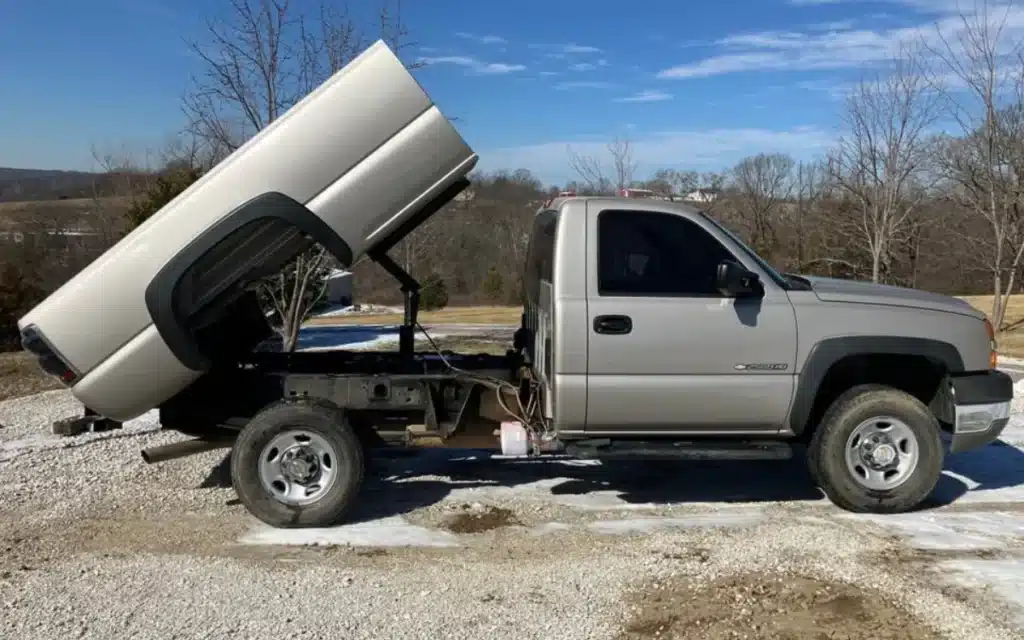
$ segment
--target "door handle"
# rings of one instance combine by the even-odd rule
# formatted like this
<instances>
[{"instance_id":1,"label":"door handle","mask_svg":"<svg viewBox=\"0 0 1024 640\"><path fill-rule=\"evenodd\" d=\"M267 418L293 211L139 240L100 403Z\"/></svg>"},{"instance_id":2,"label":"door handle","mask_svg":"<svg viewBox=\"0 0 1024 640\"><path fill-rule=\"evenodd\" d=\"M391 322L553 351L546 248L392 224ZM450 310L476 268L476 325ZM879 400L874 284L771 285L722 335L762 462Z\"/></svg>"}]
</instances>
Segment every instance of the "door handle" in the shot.
<instances>
[{"instance_id":1,"label":"door handle","mask_svg":"<svg viewBox=\"0 0 1024 640\"><path fill-rule=\"evenodd\" d=\"M601 334L618 335L629 334L632 329L632 321L630 317L622 315L602 315L594 318L594 332Z\"/></svg>"}]
</instances>

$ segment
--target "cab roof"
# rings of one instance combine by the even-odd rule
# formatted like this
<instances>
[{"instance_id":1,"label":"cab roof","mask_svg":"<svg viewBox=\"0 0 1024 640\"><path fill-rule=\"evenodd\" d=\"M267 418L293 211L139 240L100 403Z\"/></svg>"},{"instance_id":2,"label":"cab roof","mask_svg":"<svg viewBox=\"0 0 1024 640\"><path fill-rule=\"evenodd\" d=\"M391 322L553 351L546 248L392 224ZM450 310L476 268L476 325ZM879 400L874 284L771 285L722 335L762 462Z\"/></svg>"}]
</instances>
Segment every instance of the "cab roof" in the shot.
<instances>
[{"instance_id":1,"label":"cab roof","mask_svg":"<svg viewBox=\"0 0 1024 640\"><path fill-rule=\"evenodd\" d=\"M572 201L586 202L591 201L599 201L628 209L647 208L666 210L674 210L691 214L698 214L702 209L689 202L680 199L676 200L657 198L642 198L618 196L581 196L571 195L563 196L559 195L546 201L538 211L553 210L558 210L566 203Z\"/></svg>"}]
</instances>

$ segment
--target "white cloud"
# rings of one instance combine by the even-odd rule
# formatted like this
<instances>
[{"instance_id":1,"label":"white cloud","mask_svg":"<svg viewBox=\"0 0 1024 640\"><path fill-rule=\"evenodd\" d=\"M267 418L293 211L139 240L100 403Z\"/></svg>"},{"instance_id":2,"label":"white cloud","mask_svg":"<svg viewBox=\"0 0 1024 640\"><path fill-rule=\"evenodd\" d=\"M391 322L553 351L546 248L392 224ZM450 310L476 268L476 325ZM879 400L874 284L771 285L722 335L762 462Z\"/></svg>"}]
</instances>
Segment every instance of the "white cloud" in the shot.
<instances>
[{"instance_id":1,"label":"white cloud","mask_svg":"<svg viewBox=\"0 0 1024 640\"><path fill-rule=\"evenodd\" d=\"M942 18L915 26L887 29L836 29L823 33L819 31L768 31L730 35L717 41L722 53L702 59L662 70L657 77L682 79L707 77L731 73L755 71L796 71L861 68L887 62L898 54L902 46L911 43L940 44L940 35L953 42L964 27L959 15L947 14ZM1024 38L1024 8L1004 6L989 11L990 20L1006 18L1002 34L1008 43Z\"/></svg>"},{"instance_id":2,"label":"white cloud","mask_svg":"<svg viewBox=\"0 0 1024 640\"><path fill-rule=\"evenodd\" d=\"M671 168L718 171L731 166L744 157L761 152L781 152L790 154L798 159L810 158L823 152L834 142L833 136L823 130L813 127L798 127L786 130L746 129L728 129L664 132L645 135L630 133L634 155L639 163L638 176L646 175L660 168ZM607 159L608 139L590 137L583 139L555 141L525 146L481 151L481 168L485 170L527 168L546 182L563 184L573 178L568 166L569 148L576 153Z\"/></svg>"},{"instance_id":3,"label":"white cloud","mask_svg":"<svg viewBox=\"0 0 1024 640\"><path fill-rule=\"evenodd\" d=\"M526 70L525 65L517 64L491 63L483 65L476 70L479 72L489 74L500 74L517 72Z\"/></svg>"},{"instance_id":4,"label":"white cloud","mask_svg":"<svg viewBox=\"0 0 1024 640\"><path fill-rule=\"evenodd\" d=\"M460 38L473 41L482 44L506 44L507 40L499 36L493 35L479 35L463 32L459 32L455 34Z\"/></svg>"},{"instance_id":5,"label":"white cloud","mask_svg":"<svg viewBox=\"0 0 1024 640\"><path fill-rule=\"evenodd\" d=\"M542 71L538 74L542 76L549 76L547 77L559 75L558 74L558 72L554 71Z\"/></svg>"},{"instance_id":6,"label":"white cloud","mask_svg":"<svg viewBox=\"0 0 1024 640\"><path fill-rule=\"evenodd\" d=\"M954 11L964 7L965 3L961 0L874 0L879 3L897 5L918 10L922 12L936 13ZM789 0L789 4L795 6L812 6L846 4L870 4L864 0Z\"/></svg>"},{"instance_id":7,"label":"white cloud","mask_svg":"<svg viewBox=\"0 0 1024 640\"><path fill-rule=\"evenodd\" d=\"M586 71L593 70L597 67L593 64L589 63L578 63L570 65L569 69L572 71Z\"/></svg>"},{"instance_id":8,"label":"white cloud","mask_svg":"<svg viewBox=\"0 0 1024 640\"><path fill-rule=\"evenodd\" d=\"M436 57L423 57L418 60L428 65L444 65L446 64L460 66L468 69L473 72L484 74L503 74L516 72L525 70L526 66L519 64L493 63L486 63L472 57L466 56L440 56Z\"/></svg>"},{"instance_id":9,"label":"white cloud","mask_svg":"<svg viewBox=\"0 0 1024 640\"><path fill-rule=\"evenodd\" d=\"M662 91L654 90L645 90L630 96L616 99L615 102L652 102L663 101L672 99L672 95Z\"/></svg>"},{"instance_id":10,"label":"white cloud","mask_svg":"<svg viewBox=\"0 0 1024 640\"><path fill-rule=\"evenodd\" d=\"M796 6L810 6L827 5L845 3L851 2L851 0L789 0L789 4Z\"/></svg>"},{"instance_id":11,"label":"white cloud","mask_svg":"<svg viewBox=\"0 0 1024 640\"><path fill-rule=\"evenodd\" d=\"M566 54L593 54L603 52L600 48L572 43L567 44L532 44L528 45L531 49L550 50L556 52L548 55L551 57L560 57Z\"/></svg>"},{"instance_id":12,"label":"white cloud","mask_svg":"<svg viewBox=\"0 0 1024 640\"><path fill-rule=\"evenodd\" d=\"M828 31L847 30L852 28L856 21L847 19L849 20L840 20L813 24L809 26L810 29L818 31Z\"/></svg>"},{"instance_id":13,"label":"white cloud","mask_svg":"<svg viewBox=\"0 0 1024 640\"><path fill-rule=\"evenodd\" d=\"M612 89L616 87L615 83L599 81L569 81L565 82L562 82L556 85L556 89L562 90L579 89Z\"/></svg>"},{"instance_id":14,"label":"white cloud","mask_svg":"<svg viewBox=\"0 0 1024 640\"><path fill-rule=\"evenodd\" d=\"M600 53L602 50L596 47L590 46L585 46L573 44L563 45L562 49L566 53Z\"/></svg>"}]
</instances>

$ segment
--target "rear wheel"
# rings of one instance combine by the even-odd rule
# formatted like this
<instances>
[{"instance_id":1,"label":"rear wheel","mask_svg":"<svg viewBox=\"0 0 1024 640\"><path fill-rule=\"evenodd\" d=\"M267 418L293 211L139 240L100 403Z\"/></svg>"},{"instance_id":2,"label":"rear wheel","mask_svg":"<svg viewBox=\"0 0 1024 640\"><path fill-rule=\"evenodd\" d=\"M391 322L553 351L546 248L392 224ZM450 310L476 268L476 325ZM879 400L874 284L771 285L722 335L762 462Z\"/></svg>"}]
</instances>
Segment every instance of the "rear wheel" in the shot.
<instances>
[{"instance_id":1,"label":"rear wheel","mask_svg":"<svg viewBox=\"0 0 1024 640\"><path fill-rule=\"evenodd\" d=\"M855 512L894 513L912 510L928 498L938 482L944 464L939 423L926 406L916 398L900 390L879 385L862 385L845 392L830 406L812 439L808 453L811 474L832 502L844 509Z\"/></svg>"},{"instance_id":2,"label":"rear wheel","mask_svg":"<svg viewBox=\"0 0 1024 640\"><path fill-rule=\"evenodd\" d=\"M241 432L235 442L231 458L232 483L240 500L250 513L269 525L282 528L323 527L339 524L355 501L364 477L363 446L341 410L324 402L303 399L275 404L258 413Z\"/></svg>"}]
</instances>

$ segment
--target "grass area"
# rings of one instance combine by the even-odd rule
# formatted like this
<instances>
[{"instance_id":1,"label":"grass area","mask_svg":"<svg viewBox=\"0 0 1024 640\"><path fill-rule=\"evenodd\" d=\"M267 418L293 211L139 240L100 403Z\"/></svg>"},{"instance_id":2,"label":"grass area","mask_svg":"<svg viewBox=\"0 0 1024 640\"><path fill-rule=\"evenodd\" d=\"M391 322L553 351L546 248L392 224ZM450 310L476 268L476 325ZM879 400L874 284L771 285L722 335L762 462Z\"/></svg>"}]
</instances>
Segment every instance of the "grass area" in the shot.
<instances>
[{"instance_id":1,"label":"grass area","mask_svg":"<svg viewBox=\"0 0 1024 640\"><path fill-rule=\"evenodd\" d=\"M56 210L73 210L88 211L93 209L95 205L125 207L131 203L131 198L119 196L96 198L75 198L51 200L0 202L0 214L17 213L30 213L45 210L51 211Z\"/></svg>"},{"instance_id":2,"label":"grass area","mask_svg":"<svg viewBox=\"0 0 1024 640\"><path fill-rule=\"evenodd\" d=\"M44 391L62 388L60 382L42 371L34 358L22 351L12 353L0 353L0 401L16 397L28 395Z\"/></svg>"},{"instance_id":3,"label":"grass area","mask_svg":"<svg viewBox=\"0 0 1024 640\"><path fill-rule=\"evenodd\" d=\"M504 355L510 347L510 340L485 340L474 337L442 337L433 339L437 347L444 351L451 351L462 354L474 355L479 354ZM426 340L417 342L417 351L429 351L432 347Z\"/></svg>"},{"instance_id":4,"label":"grass area","mask_svg":"<svg viewBox=\"0 0 1024 640\"><path fill-rule=\"evenodd\" d=\"M1004 320L1004 327L997 338L1000 354L1012 357L1024 357L1024 295L1012 295L1009 300ZM993 295L981 295L979 296L963 296L962 298L987 315L991 314L993 299Z\"/></svg>"},{"instance_id":5,"label":"grass area","mask_svg":"<svg viewBox=\"0 0 1024 640\"><path fill-rule=\"evenodd\" d=\"M522 307L500 306L468 306L466 307L451 307L435 311L420 311L418 319L421 324L482 324L519 325ZM402 314L383 314L379 315L362 315L338 316L310 319L306 324L313 325L360 325L401 324L403 319Z\"/></svg>"}]
</instances>

